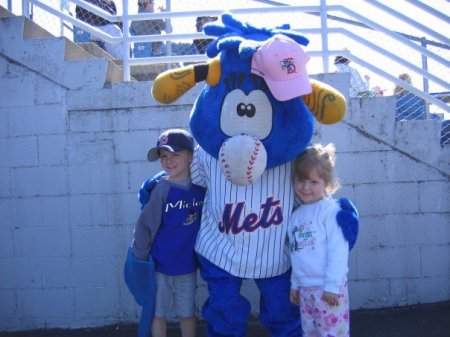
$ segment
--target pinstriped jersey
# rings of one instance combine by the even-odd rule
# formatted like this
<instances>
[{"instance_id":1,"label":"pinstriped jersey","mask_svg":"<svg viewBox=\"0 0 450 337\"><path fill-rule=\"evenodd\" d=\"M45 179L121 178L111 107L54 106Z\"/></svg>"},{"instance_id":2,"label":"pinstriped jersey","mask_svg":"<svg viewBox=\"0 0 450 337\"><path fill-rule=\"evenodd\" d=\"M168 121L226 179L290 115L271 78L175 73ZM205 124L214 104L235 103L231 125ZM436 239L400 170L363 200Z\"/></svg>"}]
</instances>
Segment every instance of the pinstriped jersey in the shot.
<instances>
[{"instance_id":1,"label":"pinstriped jersey","mask_svg":"<svg viewBox=\"0 0 450 337\"><path fill-rule=\"evenodd\" d=\"M206 258L217 266L236 276L244 278L265 278L279 275L287 271L290 266L290 259L287 238L287 227L294 204L294 193L291 183L291 162L276 167L265 171L260 179L248 186L238 186L230 183L222 173L219 162L198 146L194 152L194 157L191 167L191 178L193 183L207 188L203 207L200 230L197 237L195 248L196 252Z\"/></svg>"}]
</instances>

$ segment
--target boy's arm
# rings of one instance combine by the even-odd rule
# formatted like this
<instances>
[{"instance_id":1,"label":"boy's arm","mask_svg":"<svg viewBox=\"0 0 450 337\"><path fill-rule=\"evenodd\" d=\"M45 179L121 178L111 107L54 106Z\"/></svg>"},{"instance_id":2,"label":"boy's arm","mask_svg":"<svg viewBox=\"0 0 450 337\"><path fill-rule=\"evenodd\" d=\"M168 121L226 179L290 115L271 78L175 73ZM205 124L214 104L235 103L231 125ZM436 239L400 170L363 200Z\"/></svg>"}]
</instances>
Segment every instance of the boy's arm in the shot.
<instances>
[{"instance_id":1,"label":"boy's arm","mask_svg":"<svg viewBox=\"0 0 450 337\"><path fill-rule=\"evenodd\" d=\"M164 190L159 183L152 192L149 202L145 205L140 214L135 227L132 246L134 256L139 259L146 259L148 258L152 243L161 224L164 196Z\"/></svg>"}]
</instances>

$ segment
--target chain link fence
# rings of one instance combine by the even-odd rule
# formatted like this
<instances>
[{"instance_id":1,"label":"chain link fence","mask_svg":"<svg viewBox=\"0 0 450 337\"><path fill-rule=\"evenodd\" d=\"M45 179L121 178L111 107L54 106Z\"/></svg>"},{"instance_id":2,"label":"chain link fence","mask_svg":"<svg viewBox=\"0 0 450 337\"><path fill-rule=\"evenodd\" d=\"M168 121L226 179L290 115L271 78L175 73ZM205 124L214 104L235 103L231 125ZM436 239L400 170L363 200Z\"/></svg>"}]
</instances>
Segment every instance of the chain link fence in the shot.
<instances>
[{"instance_id":1,"label":"chain link fence","mask_svg":"<svg viewBox=\"0 0 450 337\"><path fill-rule=\"evenodd\" d=\"M195 38L192 42L176 41L167 41L137 42L132 45L132 52L131 56L135 58L154 57L168 55L187 55L204 54L206 48L212 40L207 38ZM138 20L130 22L130 33L132 36L155 35L164 35L165 33L172 32L172 23L165 19L152 19L150 20ZM75 6L76 17L82 21L105 30L104 27L115 23L110 23L80 6ZM185 32L197 32L201 33L205 24L217 20L218 16L197 16L191 26L183 27L182 25L181 30ZM137 13L152 13L165 11L165 7L161 5L157 7L155 0L137 0ZM74 26L74 41L78 43L93 41L106 50L108 46L105 46L105 43L79 28ZM97 0L87 0L87 1L104 7L103 9L112 14L117 14L116 7L113 2L100 2ZM107 49L113 49L117 50L121 46L112 46ZM115 26L122 28L120 24L115 24ZM170 42L170 49L166 47Z\"/></svg>"},{"instance_id":2,"label":"chain link fence","mask_svg":"<svg viewBox=\"0 0 450 337\"><path fill-rule=\"evenodd\" d=\"M218 15L225 10L237 8L281 6L280 2L241 0L228 0L226 3L222 0L197 1L179 0L130 0L128 11L131 15L143 13L155 13L175 11L199 11L198 15L130 21L130 36L161 35L161 40L132 43L130 47L130 58L136 59L178 55L201 55L212 40L202 34L203 24L217 20ZM350 72L352 80L351 97L374 97L396 95L396 120L431 119L442 119L442 144L450 144L450 126L448 122L450 115L438 107L427 103L422 99L398 85L358 64L348 64L344 67L337 63L335 58L331 62L330 72L345 71ZM382 53L364 50L359 42L351 36L337 33L327 40L329 50L346 50L354 55L363 54L365 61L400 79L404 82L431 94L447 104L450 100L450 92L433 82L429 82L419 74L413 72L407 67L397 63ZM358 22L345 14L328 17L328 29L342 29L369 41L373 41L392 51L401 58L438 76L446 82L450 82L450 68L428 57L425 62L422 53L401 46L396 40ZM322 40L318 29L321 25L319 12L273 12L267 11L242 15L235 14L241 19L270 27L289 23L294 30L300 30L311 40L307 50L322 50ZM123 58L123 45L108 43L44 10L36 6L31 6L32 19L55 35L59 36L63 35L77 43L90 42L96 43L117 59ZM112 36L121 36L123 27L120 23L109 22L68 0L41 0L41 1L101 30ZM407 36L409 40L420 46L424 47L446 60L450 60L450 46L421 37ZM102 8L108 13L122 15L124 8L121 0L84 0ZM323 60L319 57L312 57L307 65L310 74L323 73ZM174 39L167 34L195 34L195 38ZM403 79L405 75L409 76L407 80Z\"/></svg>"}]
</instances>

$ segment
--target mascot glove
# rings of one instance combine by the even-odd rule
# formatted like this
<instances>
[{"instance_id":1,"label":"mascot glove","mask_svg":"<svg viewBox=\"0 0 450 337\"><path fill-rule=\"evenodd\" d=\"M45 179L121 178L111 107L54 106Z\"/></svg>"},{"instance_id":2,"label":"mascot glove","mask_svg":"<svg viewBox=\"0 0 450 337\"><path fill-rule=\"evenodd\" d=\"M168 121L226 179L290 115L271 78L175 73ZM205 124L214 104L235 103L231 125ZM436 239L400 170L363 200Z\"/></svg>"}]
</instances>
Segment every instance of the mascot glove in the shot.
<instances>
[{"instance_id":1,"label":"mascot glove","mask_svg":"<svg viewBox=\"0 0 450 337\"><path fill-rule=\"evenodd\" d=\"M146 260L141 260L134 257L131 247L128 247L127 258L124 267L124 276L125 282L130 292L133 296L137 304L141 306L142 308L141 316L138 329L138 337L148 337L151 327L154 315L155 302L156 296L156 281L155 276L154 263L152 259Z\"/></svg>"},{"instance_id":2,"label":"mascot glove","mask_svg":"<svg viewBox=\"0 0 450 337\"><path fill-rule=\"evenodd\" d=\"M343 232L344 237L349 243L349 250L351 250L356 242L359 230L359 215L357 210L355 206L348 198L342 198L338 200L341 210L337 213L336 218L338 224L341 228Z\"/></svg>"},{"instance_id":3,"label":"mascot glove","mask_svg":"<svg viewBox=\"0 0 450 337\"><path fill-rule=\"evenodd\" d=\"M141 205L141 210L146 205L150 198L151 192L157 184L162 178L163 177L168 175L169 174L164 171L160 171L159 173L143 182L140 188L138 196L139 201Z\"/></svg>"}]
</instances>

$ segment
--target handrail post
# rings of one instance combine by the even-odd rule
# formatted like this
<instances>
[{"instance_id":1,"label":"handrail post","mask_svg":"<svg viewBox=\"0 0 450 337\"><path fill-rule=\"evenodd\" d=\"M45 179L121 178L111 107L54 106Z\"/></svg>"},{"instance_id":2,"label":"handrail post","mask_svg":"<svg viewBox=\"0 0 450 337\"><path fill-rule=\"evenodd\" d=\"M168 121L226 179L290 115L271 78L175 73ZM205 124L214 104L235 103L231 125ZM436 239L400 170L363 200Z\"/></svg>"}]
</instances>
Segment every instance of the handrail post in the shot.
<instances>
[{"instance_id":1,"label":"handrail post","mask_svg":"<svg viewBox=\"0 0 450 337\"><path fill-rule=\"evenodd\" d=\"M165 18L166 26L166 30L165 28L166 34L171 34L172 32L172 23L170 18L166 19ZM172 55L172 43L170 40L166 42L166 46L165 53L167 55ZM169 12L171 12L171 0L166 0L166 5L165 10ZM168 69L172 68L172 64L168 64L170 65L166 65L167 70Z\"/></svg>"},{"instance_id":2,"label":"handrail post","mask_svg":"<svg viewBox=\"0 0 450 337\"><path fill-rule=\"evenodd\" d=\"M123 54L124 56L123 63L124 81L130 81L131 76L130 63L130 44L129 39L130 35L129 8L128 0L123 0L123 13L122 17L123 37L123 46L124 50Z\"/></svg>"},{"instance_id":3,"label":"handrail post","mask_svg":"<svg viewBox=\"0 0 450 337\"><path fill-rule=\"evenodd\" d=\"M25 17L30 18L30 5L28 0L23 0L22 5L22 12Z\"/></svg>"},{"instance_id":4,"label":"handrail post","mask_svg":"<svg viewBox=\"0 0 450 337\"><path fill-rule=\"evenodd\" d=\"M60 28L60 36L64 36L64 21L62 17L59 18ZM67 5L64 0L61 0L60 3L60 8L59 8L61 12L64 12L65 8L66 10L65 6Z\"/></svg>"},{"instance_id":5,"label":"handrail post","mask_svg":"<svg viewBox=\"0 0 450 337\"><path fill-rule=\"evenodd\" d=\"M330 72L329 71L329 59L328 38L327 17L327 9L326 0L321 0L320 3L321 33L321 37L323 54L322 58L323 66L323 71L326 73Z\"/></svg>"},{"instance_id":6,"label":"handrail post","mask_svg":"<svg viewBox=\"0 0 450 337\"><path fill-rule=\"evenodd\" d=\"M427 56L422 53L421 58L422 56L422 69L428 72L428 60ZM429 92L429 83L427 78L423 76L423 91L428 94ZM425 111L427 121L430 118L429 103L425 101L424 103L425 105ZM424 36L421 40L421 46L426 49L427 47L426 39Z\"/></svg>"}]
</instances>

